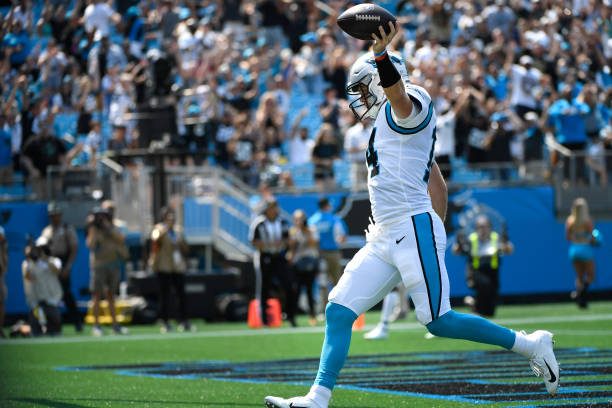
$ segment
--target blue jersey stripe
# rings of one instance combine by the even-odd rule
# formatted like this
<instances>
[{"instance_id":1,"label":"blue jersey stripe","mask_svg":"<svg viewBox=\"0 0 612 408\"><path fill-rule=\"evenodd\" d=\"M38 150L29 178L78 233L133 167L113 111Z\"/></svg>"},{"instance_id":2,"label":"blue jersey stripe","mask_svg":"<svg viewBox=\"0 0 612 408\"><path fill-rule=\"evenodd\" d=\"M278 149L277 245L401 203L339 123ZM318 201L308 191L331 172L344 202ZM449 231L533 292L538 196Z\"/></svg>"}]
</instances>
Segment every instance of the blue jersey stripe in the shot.
<instances>
[{"instance_id":1,"label":"blue jersey stripe","mask_svg":"<svg viewBox=\"0 0 612 408\"><path fill-rule=\"evenodd\" d=\"M417 246L427 288L430 306L432 320L438 319L439 315L442 294L441 293L442 289L440 267L436 249L435 238L433 234L433 226L431 217L428 212L412 216L412 220L416 236Z\"/></svg>"},{"instance_id":2,"label":"blue jersey stripe","mask_svg":"<svg viewBox=\"0 0 612 408\"><path fill-rule=\"evenodd\" d=\"M388 102L386 103L385 108L386 119L388 124L391 129L398 133L407 135L410 134L414 134L426 128L430 122L433 115L433 101L429 103L428 113L426 117L421 124L415 127L409 128L403 127L397 124L393 119L391 111L391 104Z\"/></svg>"}]
</instances>

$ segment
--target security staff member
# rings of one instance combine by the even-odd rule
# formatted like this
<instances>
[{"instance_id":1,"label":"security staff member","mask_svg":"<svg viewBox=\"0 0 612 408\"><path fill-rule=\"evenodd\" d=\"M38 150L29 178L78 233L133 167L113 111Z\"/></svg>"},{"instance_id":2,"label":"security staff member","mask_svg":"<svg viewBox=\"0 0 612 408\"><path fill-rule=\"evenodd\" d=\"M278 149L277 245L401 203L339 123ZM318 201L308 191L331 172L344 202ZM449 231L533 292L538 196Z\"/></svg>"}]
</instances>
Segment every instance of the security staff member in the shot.
<instances>
[{"instance_id":1,"label":"security staff member","mask_svg":"<svg viewBox=\"0 0 612 408\"><path fill-rule=\"evenodd\" d=\"M255 219L251 225L250 232L250 240L257 251L254 262L255 262L256 273L260 273L261 288L259 294L262 312L262 320L263 324L268 324L266 309L268 300L274 287L279 287L284 293L284 308L288 320L292 326L296 326L295 318L296 302L295 288L296 282L292 275L291 269L286 266L286 252L288 247L290 223L286 220L281 218L277 202L273 199L267 199L265 205L263 214Z\"/></svg>"},{"instance_id":2,"label":"security staff member","mask_svg":"<svg viewBox=\"0 0 612 408\"><path fill-rule=\"evenodd\" d=\"M499 278L500 256L513 253L513 245L505 235L492 231L491 222L485 215L479 215L474 226L477 230L468 235L467 240L459 240L453 247L453 253L462 253L468 256L468 262L466 273L467 285L475 291L475 297L472 299L468 297L468 303L476 313L485 316L494 316L499 289Z\"/></svg>"}]
</instances>

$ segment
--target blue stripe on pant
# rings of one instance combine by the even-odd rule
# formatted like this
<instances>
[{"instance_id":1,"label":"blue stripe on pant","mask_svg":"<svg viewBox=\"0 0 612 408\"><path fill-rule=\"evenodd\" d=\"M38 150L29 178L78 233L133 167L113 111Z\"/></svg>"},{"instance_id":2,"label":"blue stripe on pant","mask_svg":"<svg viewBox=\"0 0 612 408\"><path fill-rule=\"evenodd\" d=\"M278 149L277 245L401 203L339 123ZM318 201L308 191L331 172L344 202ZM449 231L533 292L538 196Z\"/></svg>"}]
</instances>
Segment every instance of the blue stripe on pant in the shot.
<instances>
[{"instance_id":1,"label":"blue stripe on pant","mask_svg":"<svg viewBox=\"0 0 612 408\"><path fill-rule=\"evenodd\" d=\"M412 216L412 221L415 233L419 257L428 293L432 321L439 317L442 294L442 282L440 268L431 215L428 212Z\"/></svg>"}]
</instances>

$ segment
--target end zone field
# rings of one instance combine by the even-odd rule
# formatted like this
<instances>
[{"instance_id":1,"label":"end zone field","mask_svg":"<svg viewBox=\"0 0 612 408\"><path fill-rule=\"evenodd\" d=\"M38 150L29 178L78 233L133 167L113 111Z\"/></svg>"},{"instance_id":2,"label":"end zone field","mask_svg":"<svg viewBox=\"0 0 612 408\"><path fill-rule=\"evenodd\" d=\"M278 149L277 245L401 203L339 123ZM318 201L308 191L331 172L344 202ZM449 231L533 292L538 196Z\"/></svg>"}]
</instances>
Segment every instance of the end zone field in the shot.
<instances>
[{"instance_id":1,"label":"end zone field","mask_svg":"<svg viewBox=\"0 0 612 408\"><path fill-rule=\"evenodd\" d=\"M323 326L308 328L304 319L299 329L249 330L242 324L206 324L197 322L198 332L159 334L157 326L132 327L129 335L94 338L88 334L77 335L66 325L64 337L0 341L0 407L7 407L263 407L263 397L269 394L291 396L305 393L315 373L323 335ZM463 341L440 339L424 340L425 329L416 322L413 315L392 325L390 340L374 342L364 340L360 331L354 334L348 363L340 378L331 407L466 407L474 405L504 407L520 406L539 407L612 407L612 302L592 303L587 311L578 310L573 303L527 306L501 306L495 320L514 329L545 329L554 332L561 371L561 389L557 397L548 396L540 379L532 375L527 361L494 348ZM376 323L379 313L369 313L366 319L368 329Z\"/></svg>"}]
</instances>

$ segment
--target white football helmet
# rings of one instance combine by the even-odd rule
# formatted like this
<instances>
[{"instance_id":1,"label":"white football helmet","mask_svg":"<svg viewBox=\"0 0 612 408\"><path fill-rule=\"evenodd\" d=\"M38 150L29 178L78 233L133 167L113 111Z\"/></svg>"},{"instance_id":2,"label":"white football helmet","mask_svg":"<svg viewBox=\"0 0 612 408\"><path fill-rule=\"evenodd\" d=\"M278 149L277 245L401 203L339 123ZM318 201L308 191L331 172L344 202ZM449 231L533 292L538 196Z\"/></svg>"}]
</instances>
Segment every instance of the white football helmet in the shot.
<instances>
[{"instance_id":1,"label":"white football helmet","mask_svg":"<svg viewBox=\"0 0 612 408\"><path fill-rule=\"evenodd\" d=\"M366 116L375 119L381 106L385 99L385 95L383 89L380 85L380 80L374 57L372 53L366 53L357 59L353 64L350 70L346 88L350 103L350 107L355 115L360 120ZM389 52L389 56L404 82L408 84L408 73L402 57L397 53L393 52Z\"/></svg>"}]
</instances>

